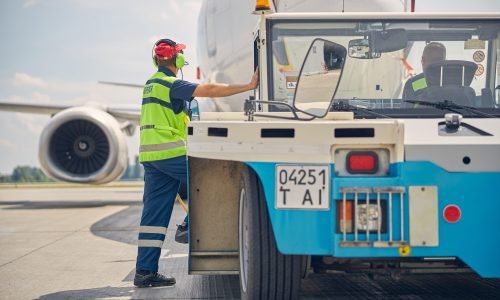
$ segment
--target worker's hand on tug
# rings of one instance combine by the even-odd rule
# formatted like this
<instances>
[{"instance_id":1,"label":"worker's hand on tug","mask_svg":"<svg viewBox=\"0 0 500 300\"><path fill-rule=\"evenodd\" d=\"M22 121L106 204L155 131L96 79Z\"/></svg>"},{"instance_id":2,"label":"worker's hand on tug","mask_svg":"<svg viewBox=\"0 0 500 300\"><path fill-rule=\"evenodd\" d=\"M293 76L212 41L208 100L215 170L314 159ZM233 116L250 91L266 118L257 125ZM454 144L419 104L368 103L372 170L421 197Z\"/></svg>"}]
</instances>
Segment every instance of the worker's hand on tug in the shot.
<instances>
[{"instance_id":1,"label":"worker's hand on tug","mask_svg":"<svg viewBox=\"0 0 500 300\"><path fill-rule=\"evenodd\" d=\"M252 90L257 88L259 80L258 67L257 67L255 71L249 84L250 89L248 90Z\"/></svg>"}]
</instances>

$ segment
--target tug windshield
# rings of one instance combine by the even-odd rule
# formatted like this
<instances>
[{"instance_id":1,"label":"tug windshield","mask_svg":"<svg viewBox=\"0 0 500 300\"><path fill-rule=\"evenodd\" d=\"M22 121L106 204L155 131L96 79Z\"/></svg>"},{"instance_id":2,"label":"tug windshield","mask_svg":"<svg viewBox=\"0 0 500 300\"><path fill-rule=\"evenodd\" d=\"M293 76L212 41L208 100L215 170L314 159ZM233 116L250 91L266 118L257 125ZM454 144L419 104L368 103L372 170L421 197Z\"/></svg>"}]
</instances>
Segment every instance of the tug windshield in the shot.
<instances>
[{"instance_id":1,"label":"tug windshield","mask_svg":"<svg viewBox=\"0 0 500 300\"><path fill-rule=\"evenodd\" d=\"M292 104L297 84L298 76L309 48L315 39L324 39L343 46L347 51L342 74L334 95L333 103L344 103L351 107L357 107L378 111L390 116L425 117L442 116L445 111L417 103L450 101L458 105L476 108L500 116L500 80L498 57L500 53L500 22L492 20L477 21L457 20L431 20L404 22L400 20L388 22L373 21L359 22L331 21L314 21L302 22L286 20L274 20L271 24L271 42L268 50L271 68L270 99ZM276 111L282 109L276 106L269 109ZM329 101L330 94L325 96L324 101ZM302 93L300 98L304 99L308 96Z\"/></svg>"}]
</instances>

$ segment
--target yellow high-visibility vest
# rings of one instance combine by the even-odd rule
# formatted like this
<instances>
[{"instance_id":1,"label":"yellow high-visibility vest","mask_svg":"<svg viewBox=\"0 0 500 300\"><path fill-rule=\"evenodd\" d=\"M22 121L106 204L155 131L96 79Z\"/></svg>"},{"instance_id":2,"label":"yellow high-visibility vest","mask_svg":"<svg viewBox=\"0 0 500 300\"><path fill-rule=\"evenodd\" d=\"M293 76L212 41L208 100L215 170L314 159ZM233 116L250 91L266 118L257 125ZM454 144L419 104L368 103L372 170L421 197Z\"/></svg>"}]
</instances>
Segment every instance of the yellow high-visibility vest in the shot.
<instances>
[{"instance_id":1,"label":"yellow high-visibility vest","mask_svg":"<svg viewBox=\"0 0 500 300\"><path fill-rule=\"evenodd\" d=\"M140 143L139 158L140 162L146 162L172 158L186 155L186 126L189 121L189 119L184 111L176 114L173 109L170 97L170 89L177 78L172 76L168 76L162 72L157 72L149 79L144 87L140 121Z\"/></svg>"},{"instance_id":2,"label":"yellow high-visibility vest","mask_svg":"<svg viewBox=\"0 0 500 300\"><path fill-rule=\"evenodd\" d=\"M425 77L421 78L412 82L412 88L414 92L416 92L423 89L427 88L427 85Z\"/></svg>"}]
</instances>

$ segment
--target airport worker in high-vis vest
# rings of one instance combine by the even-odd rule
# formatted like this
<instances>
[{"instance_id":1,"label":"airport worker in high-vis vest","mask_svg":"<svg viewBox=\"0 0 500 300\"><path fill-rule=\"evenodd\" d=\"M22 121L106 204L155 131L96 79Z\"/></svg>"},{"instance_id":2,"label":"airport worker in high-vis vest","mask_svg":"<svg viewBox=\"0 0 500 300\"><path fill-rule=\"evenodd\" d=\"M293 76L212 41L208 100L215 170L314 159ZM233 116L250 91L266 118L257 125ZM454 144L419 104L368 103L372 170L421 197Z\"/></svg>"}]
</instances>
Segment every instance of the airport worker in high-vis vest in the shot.
<instances>
[{"instance_id":1,"label":"airport worker in high-vis vest","mask_svg":"<svg viewBox=\"0 0 500 300\"><path fill-rule=\"evenodd\" d=\"M258 82L258 75L257 70L248 84L221 84L215 83L199 84L186 81L176 77L179 70L183 68L186 63L183 51L186 46L169 39L161 39L155 43L152 52L153 61L158 70L145 84L143 95L140 122L140 143L139 158L144 168L144 184L143 208L138 237L138 252L134 285L138 287L163 286L170 286L176 283L175 278L158 273L159 258L180 184L187 182L187 166L186 147L187 125L189 121L187 110L190 101L195 97L224 97L255 89ZM187 243L188 220L186 216L184 223L177 228L176 237L176 242Z\"/></svg>"},{"instance_id":2,"label":"airport worker in high-vis vest","mask_svg":"<svg viewBox=\"0 0 500 300\"><path fill-rule=\"evenodd\" d=\"M403 91L403 100L424 100L426 99L419 99L419 96L424 92L427 87L427 83L423 72L411 78L405 83ZM432 42L427 44L424 48L421 60L422 68L424 71L428 65L437 62L442 61L446 59L446 50L445 46L441 43L437 42Z\"/></svg>"}]
</instances>

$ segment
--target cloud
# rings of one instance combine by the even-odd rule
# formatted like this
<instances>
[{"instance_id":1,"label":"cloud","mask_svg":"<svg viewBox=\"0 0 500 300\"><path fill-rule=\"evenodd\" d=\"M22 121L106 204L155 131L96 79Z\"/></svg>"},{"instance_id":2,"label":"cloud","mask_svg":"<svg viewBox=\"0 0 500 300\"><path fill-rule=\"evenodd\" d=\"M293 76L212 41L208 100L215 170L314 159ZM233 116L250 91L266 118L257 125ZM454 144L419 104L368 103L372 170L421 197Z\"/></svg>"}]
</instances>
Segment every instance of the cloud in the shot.
<instances>
[{"instance_id":1,"label":"cloud","mask_svg":"<svg viewBox=\"0 0 500 300\"><path fill-rule=\"evenodd\" d=\"M172 0L174 1L169 1L170 7L175 15L179 16L186 12L180 7L180 6L179 2L176 0Z\"/></svg>"},{"instance_id":2,"label":"cloud","mask_svg":"<svg viewBox=\"0 0 500 300\"><path fill-rule=\"evenodd\" d=\"M50 96L46 94L38 92L33 92L31 98L36 101L45 102L43 103L51 102Z\"/></svg>"},{"instance_id":3,"label":"cloud","mask_svg":"<svg viewBox=\"0 0 500 300\"><path fill-rule=\"evenodd\" d=\"M184 72L184 79L191 80L195 78L194 74L196 67L196 24L201 0L157 0L147 1L91 0L51 1L41 0L20 0L18 6L26 12L37 10L35 14L15 14L14 5L7 5L11 10L4 13L17 21L10 23L14 29L27 27L36 31L36 36L23 40L27 47L8 48L17 43L11 42L6 49L13 53L37 47L39 55L26 55L22 61L6 60L2 66L3 72L0 77L0 99L12 102L19 102L79 105L89 102L96 102L114 107L122 107L129 104L139 107L142 99L142 90L97 84L97 80L137 83L141 84L155 71L150 58L152 45L160 38L168 37L188 44L187 56L191 64ZM26 164L36 160L38 134L50 120L49 116L0 112L0 139L10 141L19 150L10 152L0 143L0 155L8 153L0 161L0 170L11 170L15 165ZM63 27L54 29L54 10L58 12L66 21ZM129 155L137 154L139 141L137 132L135 138L128 141L134 143L129 150ZM6 40L14 41L21 37L19 30L11 30L7 32ZM74 60L74 52L82 51L78 65L67 66ZM54 44L59 45L58 49L54 50ZM68 42L58 44L63 39Z\"/></svg>"},{"instance_id":4,"label":"cloud","mask_svg":"<svg viewBox=\"0 0 500 300\"><path fill-rule=\"evenodd\" d=\"M118 5L116 1L112 1L94 0L77 0L77 4L84 8L91 9L102 9L111 8L114 6Z\"/></svg>"},{"instance_id":5,"label":"cloud","mask_svg":"<svg viewBox=\"0 0 500 300\"><path fill-rule=\"evenodd\" d=\"M188 6L188 11L192 12L193 14L198 15L199 12L201 8L202 2L203 1L193 1L189 2L186 2L185 5Z\"/></svg>"},{"instance_id":6,"label":"cloud","mask_svg":"<svg viewBox=\"0 0 500 300\"><path fill-rule=\"evenodd\" d=\"M39 136L41 132L46 125L49 119L47 116L42 116L38 115L21 113L17 113L17 117L20 122L31 134L36 134L34 135Z\"/></svg>"},{"instance_id":7,"label":"cloud","mask_svg":"<svg viewBox=\"0 0 500 300\"><path fill-rule=\"evenodd\" d=\"M9 102L29 103L38 104L58 104L81 105L90 102L96 102L111 105L136 104L142 95L142 89L138 88L135 89L105 85L90 81L65 80L43 80L30 75L17 73L14 81L11 81L11 85L15 88L11 90L12 95L6 96L3 99ZM30 119L22 119L24 123L28 122L32 123ZM35 128L36 124L34 124L30 130Z\"/></svg>"},{"instance_id":8,"label":"cloud","mask_svg":"<svg viewBox=\"0 0 500 300\"><path fill-rule=\"evenodd\" d=\"M30 0L26 1L23 5L24 8L32 7L33 6L37 4L38 4L39 1L37 0Z\"/></svg>"},{"instance_id":9,"label":"cloud","mask_svg":"<svg viewBox=\"0 0 500 300\"><path fill-rule=\"evenodd\" d=\"M153 36L152 36L147 39L147 43L148 45L152 45L159 40L163 38L165 38L159 35L155 35Z\"/></svg>"},{"instance_id":10,"label":"cloud","mask_svg":"<svg viewBox=\"0 0 500 300\"><path fill-rule=\"evenodd\" d=\"M47 82L40 78L35 77L25 73L15 73L14 79L14 83L15 85L26 86L45 89L49 86Z\"/></svg>"},{"instance_id":11,"label":"cloud","mask_svg":"<svg viewBox=\"0 0 500 300\"><path fill-rule=\"evenodd\" d=\"M0 149L1 147L2 151L9 150L15 150L16 147L14 143L8 140L4 139L0 139Z\"/></svg>"},{"instance_id":12,"label":"cloud","mask_svg":"<svg viewBox=\"0 0 500 300\"><path fill-rule=\"evenodd\" d=\"M188 20L196 20L202 4L202 1L194 0L196 1L184 1L172 0L167 2L167 6L168 10L160 13L160 18L163 20L170 20L174 19L177 20L181 19ZM183 16L180 19L179 16Z\"/></svg>"},{"instance_id":13,"label":"cloud","mask_svg":"<svg viewBox=\"0 0 500 300\"><path fill-rule=\"evenodd\" d=\"M46 102L52 99L50 98L66 98L69 96L87 94L97 89L101 86L97 82L69 80L47 80L24 73L15 73L14 80L10 82L18 89L16 95L8 97L13 101L20 101L33 100ZM39 91L43 89L43 93ZM26 92L30 93L32 94L27 94Z\"/></svg>"}]
</instances>

